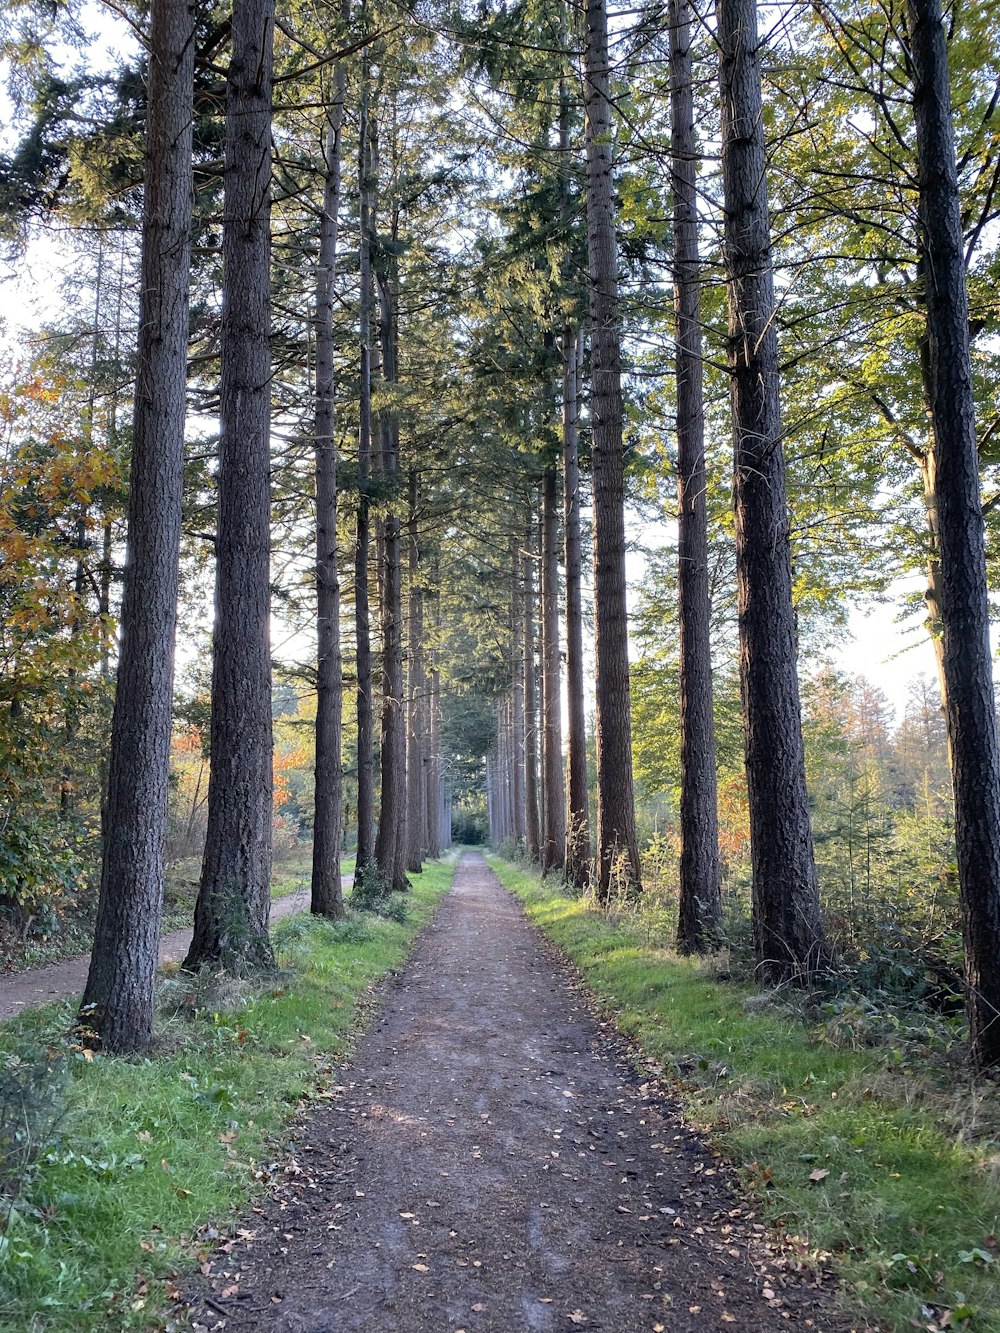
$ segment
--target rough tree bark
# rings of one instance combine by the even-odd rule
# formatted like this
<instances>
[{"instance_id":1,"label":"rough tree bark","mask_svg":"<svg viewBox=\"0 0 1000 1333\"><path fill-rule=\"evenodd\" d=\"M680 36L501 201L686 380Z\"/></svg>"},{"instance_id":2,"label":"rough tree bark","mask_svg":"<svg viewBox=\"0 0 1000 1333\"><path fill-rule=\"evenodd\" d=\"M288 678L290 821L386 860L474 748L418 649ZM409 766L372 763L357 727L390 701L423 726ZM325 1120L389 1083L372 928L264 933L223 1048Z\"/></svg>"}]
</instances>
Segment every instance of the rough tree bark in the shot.
<instances>
[{"instance_id":1,"label":"rough tree bark","mask_svg":"<svg viewBox=\"0 0 1000 1333\"><path fill-rule=\"evenodd\" d=\"M522 637L523 629L523 617L521 603L521 572L517 537L511 537L509 545L511 587L510 591L511 695L512 791L513 813L513 835L517 843L523 847L525 836L525 800L524 787L525 775L524 752L524 673Z\"/></svg>"},{"instance_id":2,"label":"rough tree bark","mask_svg":"<svg viewBox=\"0 0 1000 1333\"><path fill-rule=\"evenodd\" d=\"M343 818L342 720L343 678L340 630L340 589L337 564L337 454L334 433L334 344L333 307L341 185L341 139L347 79L345 63L337 61L334 75L335 93L329 116L325 157L326 170L319 233L319 253L316 287L316 341L315 436L317 629L318 633L314 827L311 891L311 912L338 920L345 915L340 868L340 853Z\"/></svg>"},{"instance_id":3,"label":"rough tree bark","mask_svg":"<svg viewBox=\"0 0 1000 1333\"><path fill-rule=\"evenodd\" d=\"M539 811L538 764L536 646L534 574L534 526L530 512L526 523L522 570L523 575L524 657L524 733L526 821L525 834L525 850L530 861L536 862L540 859L541 839Z\"/></svg>"},{"instance_id":4,"label":"rough tree bark","mask_svg":"<svg viewBox=\"0 0 1000 1333\"><path fill-rule=\"evenodd\" d=\"M967 1002L973 1056L981 1067L1000 1067L1000 767L990 645L984 533L975 424L963 231L952 118L947 43L940 0L909 0L924 280L925 284L939 548L943 657L955 806L955 831L966 962Z\"/></svg>"},{"instance_id":5,"label":"rough tree bark","mask_svg":"<svg viewBox=\"0 0 1000 1333\"><path fill-rule=\"evenodd\" d=\"M404 703L402 623L401 521L395 508L399 477L399 424L396 406L391 401L380 415L381 475L390 507L381 525L382 572L380 613L382 634L383 704L381 722L381 778L379 819L375 847L375 861L385 882L393 891L406 891L410 886L406 874L406 724ZM377 272L380 306L380 335L384 384L390 397L398 384L398 286L394 255L387 254Z\"/></svg>"},{"instance_id":6,"label":"rough tree bark","mask_svg":"<svg viewBox=\"0 0 1000 1333\"><path fill-rule=\"evenodd\" d=\"M409 546L407 688L408 707L406 749L407 826L407 872L419 873L422 869L422 858L427 849L426 818L427 747L426 742L426 687L424 661L424 614L419 525L420 484L418 471L411 468L409 474L408 542Z\"/></svg>"},{"instance_id":7,"label":"rough tree bark","mask_svg":"<svg viewBox=\"0 0 1000 1333\"><path fill-rule=\"evenodd\" d=\"M369 873L374 856L374 721L369 587L368 576L370 550L370 483L372 432L371 393L371 336L372 294L371 251L372 171L370 159L367 62L363 62L361 102L359 116L359 399L358 490L354 562L355 584L357 763L357 840L355 886Z\"/></svg>"},{"instance_id":8,"label":"rough tree bark","mask_svg":"<svg viewBox=\"0 0 1000 1333\"><path fill-rule=\"evenodd\" d=\"M621 339L618 287L618 254L613 177L607 12L605 0L587 0L584 64L585 83L587 184L587 217L592 365L591 419L592 425L594 544L595 684L598 811L597 852L597 891L600 901L607 901L614 890L639 891L641 880L634 807L625 558L623 414L621 387Z\"/></svg>"},{"instance_id":9,"label":"rough tree bark","mask_svg":"<svg viewBox=\"0 0 1000 1333\"><path fill-rule=\"evenodd\" d=\"M192 147L194 12L187 0L153 0L149 62L138 362L128 516L128 541L116 692L110 748L107 798L104 812L102 875L94 942L80 1019L109 1053L147 1051L151 1037L162 900L183 479L191 215L193 202Z\"/></svg>"},{"instance_id":10,"label":"rough tree bark","mask_svg":"<svg viewBox=\"0 0 1000 1333\"><path fill-rule=\"evenodd\" d=\"M583 639L581 519L579 449L579 382L582 365L583 337L567 326L563 335L563 416L565 589L568 752L568 797L565 854L565 873L568 882L583 890L589 883L591 858L586 738Z\"/></svg>"},{"instance_id":11,"label":"rough tree bark","mask_svg":"<svg viewBox=\"0 0 1000 1333\"><path fill-rule=\"evenodd\" d=\"M439 567L436 556L432 567L433 641L430 647L427 708L428 712L427 730L429 757L426 793L427 855L433 859L440 857L444 840L441 818L442 769L440 751L440 701L441 675L439 667L439 647L441 632L441 607L439 583Z\"/></svg>"},{"instance_id":12,"label":"rough tree bark","mask_svg":"<svg viewBox=\"0 0 1000 1333\"><path fill-rule=\"evenodd\" d=\"M542 730L542 764L544 824L541 863L543 874L562 870L565 862L566 823L561 714L561 660L559 626L558 535L558 485L555 465L545 468L542 483L542 647L543 669Z\"/></svg>"},{"instance_id":13,"label":"rough tree bark","mask_svg":"<svg viewBox=\"0 0 1000 1333\"><path fill-rule=\"evenodd\" d=\"M680 653L681 767L678 947L684 952L703 952L717 940L722 913L710 626L711 613L708 556L699 253L697 203L697 147L694 124L691 10L688 0L669 0L669 8L674 261L675 357L677 405L678 559Z\"/></svg>"},{"instance_id":14,"label":"rough tree bark","mask_svg":"<svg viewBox=\"0 0 1000 1333\"><path fill-rule=\"evenodd\" d=\"M273 966L268 930L270 899L272 808L272 722L270 641L270 526L270 183L274 0L246 0L233 11L232 54L227 83L223 249L217 556L211 723L211 751L206 844L192 941L184 966L191 970L206 964L234 971Z\"/></svg>"},{"instance_id":15,"label":"rough tree bark","mask_svg":"<svg viewBox=\"0 0 1000 1333\"><path fill-rule=\"evenodd\" d=\"M717 33L721 53L722 155L725 214L724 250L729 290L730 322L729 370L735 458L735 500L740 648L753 875L753 927L760 979L769 984L802 979L824 964L826 953L820 911L807 797L799 697L779 388L779 377L758 38L754 0L718 0Z\"/></svg>"}]
</instances>

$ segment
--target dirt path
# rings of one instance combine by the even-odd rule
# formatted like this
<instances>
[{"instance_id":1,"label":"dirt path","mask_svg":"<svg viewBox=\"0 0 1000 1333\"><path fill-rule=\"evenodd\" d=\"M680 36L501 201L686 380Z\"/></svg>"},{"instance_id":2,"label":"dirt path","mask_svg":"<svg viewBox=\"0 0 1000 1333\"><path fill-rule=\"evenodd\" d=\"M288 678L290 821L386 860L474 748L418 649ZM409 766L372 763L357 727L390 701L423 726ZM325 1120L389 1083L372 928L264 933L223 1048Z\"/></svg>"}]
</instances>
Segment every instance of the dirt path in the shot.
<instances>
[{"instance_id":1,"label":"dirt path","mask_svg":"<svg viewBox=\"0 0 1000 1333\"><path fill-rule=\"evenodd\" d=\"M0 976L0 1022L11 1018L24 1009L35 1007L53 1000L82 994L86 984L90 954L84 953L62 961ZM160 963L179 961L185 956L192 937L191 929L181 929L162 936L160 947ZM309 888L304 887L271 902L271 918L273 922L309 907ZM345 885L352 880L352 876L345 878Z\"/></svg>"},{"instance_id":2,"label":"dirt path","mask_svg":"<svg viewBox=\"0 0 1000 1333\"><path fill-rule=\"evenodd\" d=\"M303 1125L269 1199L209 1259L188 1286L187 1328L276 1333L331 1333L347 1329L384 1333L514 1333L574 1329L694 1331L735 1327L768 1331L798 1327L842 1333L851 1322L765 1245L764 1229L730 1186L727 1173L677 1121L659 1090L635 1073L623 1042L597 1021L573 978L477 854L464 856L454 886L401 976L387 986L378 1022L363 1040L333 1100Z\"/></svg>"}]
</instances>

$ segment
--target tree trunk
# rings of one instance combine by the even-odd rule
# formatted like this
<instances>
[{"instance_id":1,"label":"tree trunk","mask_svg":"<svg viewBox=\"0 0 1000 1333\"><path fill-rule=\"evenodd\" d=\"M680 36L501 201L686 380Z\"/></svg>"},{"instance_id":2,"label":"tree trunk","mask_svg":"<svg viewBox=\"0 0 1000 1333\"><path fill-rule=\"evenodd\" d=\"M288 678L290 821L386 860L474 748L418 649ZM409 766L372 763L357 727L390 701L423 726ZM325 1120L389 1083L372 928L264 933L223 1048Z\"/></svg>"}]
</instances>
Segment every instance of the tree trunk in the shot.
<instances>
[{"instance_id":1,"label":"tree trunk","mask_svg":"<svg viewBox=\"0 0 1000 1333\"><path fill-rule=\"evenodd\" d=\"M138 360L128 518L128 548L104 825L102 875L94 942L80 1020L110 1053L147 1051L151 1037L162 900L183 484L190 245L192 201L193 12L186 0L152 0Z\"/></svg>"},{"instance_id":2,"label":"tree trunk","mask_svg":"<svg viewBox=\"0 0 1000 1333\"><path fill-rule=\"evenodd\" d=\"M503 794L504 806L505 840L515 840L515 809L514 756L512 721L512 701L507 697L502 703L502 726L504 779Z\"/></svg>"},{"instance_id":3,"label":"tree trunk","mask_svg":"<svg viewBox=\"0 0 1000 1333\"><path fill-rule=\"evenodd\" d=\"M99 574L99 598L98 609L100 620L100 661L99 670L102 680L110 680L113 627L111 617L111 589L113 574L113 530L111 521L107 518L102 527L102 550Z\"/></svg>"},{"instance_id":4,"label":"tree trunk","mask_svg":"<svg viewBox=\"0 0 1000 1333\"><path fill-rule=\"evenodd\" d=\"M402 643L401 519L391 507L382 524L383 571L381 613L382 637L383 703L381 726L381 793L379 821L375 847L375 860L380 873L393 892L409 889L405 866L407 805L406 790L406 730L404 706ZM388 255L384 270L378 273L381 319L381 343L384 380L388 396L394 395L398 381L398 349L397 278L394 256ZM380 419L381 471L389 505L395 506L399 472L399 431L397 407L391 401Z\"/></svg>"},{"instance_id":5,"label":"tree trunk","mask_svg":"<svg viewBox=\"0 0 1000 1333\"><path fill-rule=\"evenodd\" d=\"M208 963L235 972L274 965L268 933L270 899L272 808L272 721L269 625L270 599L270 289L269 285L271 124L274 0L246 0L234 9L227 97L223 239L223 304L220 350L221 363L216 600L212 693L211 752L206 845L192 941L184 966L191 970Z\"/></svg>"},{"instance_id":6,"label":"tree trunk","mask_svg":"<svg viewBox=\"0 0 1000 1333\"><path fill-rule=\"evenodd\" d=\"M669 9L673 202L675 339L677 409L678 559L680 658L681 760L679 900L678 945L683 952L705 952L717 941L722 916L710 624L711 613L708 557L702 351L697 203L697 147L694 125L691 41L691 9L689 0L671 0Z\"/></svg>"},{"instance_id":7,"label":"tree trunk","mask_svg":"<svg viewBox=\"0 0 1000 1333\"><path fill-rule=\"evenodd\" d=\"M579 402L578 390L583 348L583 336L566 327L563 337L563 443L564 465L564 533L566 576L565 601L566 610L568 733L568 803L565 854L566 881L580 889L588 887L590 876L589 801L586 744L583 639L580 475L578 449Z\"/></svg>"},{"instance_id":8,"label":"tree trunk","mask_svg":"<svg viewBox=\"0 0 1000 1333\"><path fill-rule=\"evenodd\" d=\"M370 484L372 429L371 398L371 324L372 300L371 253L371 198L373 185L370 152L367 77L367 62L364 62L359 127L359 400L358 493L355 550L355 582L357 761L357 840L355 886L368 872L374 856L374 713L372 693L372 659L368 573L370 550Z\"/></svg>"},{"instance_id":9,"label":"tree trunk","mask_svg":"<svg viewBox=\"0 0 1000 1333\"><path fill-rule=\"evenodd\" d=\"M538 862L540 858L540 832L538 778L538 753L535 606L534 581L534 542L532 518L529 513L525 534L525 547L522 561L523 577L524 653L524 734L526 819L525 840L526 853L530 861Z\"/></svg>"},{"instance_id":10,"label":"tree trunk","mask_svg":"<svg viewBox=\"0 0 1000 1333\"><path fill-rule=\"evenodd\" d=\"M426 785L427 777L426 734L426 687L424 667L424 614L418 519L420 487L418 473L412 468L409 475L409 511L408 532L409 554L408 629L408 666L407 695L408 701L406 771L407 797L407 851L406 870L420 874L426 849Z\"/></svg>"},{"instance_id":11,"label":"tree trunk","mask_svg":"<svg viewBox=\"0 0 1000 1333\"><path fill-rule=\"evenodd\" d=\"M613 177L607 12L605 0L586 0L585 83L587 180L587 216L592 364L591 418L592 424L594 546L595 682L598 808L597 860L598 898L606 903L614 891L637 892L641 883L634 805L625 556L623 414L621 387L621 337L618 288L618 256Z\"/></svg>"},{"instance_id":12,"label":"tree trunk","mask_svg":"<svg viewBox=\"0 0 1000 1333\"><path fill-rule=\"evenodd\" d=\"M343 678L340 630L340 590L337 565L337 455L334 434L334 351L333 306L341 184L341 138L346 88L346 65L338 61L335 74L335 100L329 114L323 208L320 220L316 300L316 395L315 426L317 630L318 634L314 825L311 894L311 912L338 920L345 915L340 868L340 853L343 818L342 719Z\"/></svg>"},{"instance_id":13,"label":"tree trunk","mask_svg":"<svg viewBox=\"0 0 1000 1333\"><path fill-rule=\"evenodd\" d=\"M432 859L440 856L443 837L441 830L441 759L439 751L441 743L440 723L441 673L436 659L441 637L441 600L439 580L440 574L436 555L431 570L431 596L433 608L433 639L429 647L427 679L427 746L428 750L427 777L424 786L424 795L427 806L427 853ZM427 617L427 602L423 610Z\"/></svg>"},{"instance_id":14,"label":"tree trunk","mask_svg":"<svg viewBox=\"0 0 1000 1333\"><path fill-rule=\"evenodd\" d=\"M562 870L565 858L566 826L561 714L561 664L559 622L558 552L558 493L556 467L547 467L543 476L542 509L542 606L543 712L542 743L545 822L541 861L543 874Z\"/></svg>"},{"instance_id":15,"label":"tree trunk","mask_svg":"<svg viewBox=\"0 0 1000 1333\"><path fill-rule=\"evenodd\" d=\"M980 1067L1000 1067L1000 767L990 645L984 534L975 424L963 232L952 120L946 36L940 0L909 0L922 240L925 278L940 561L943 656L955 805L955 827L972 1053Z\"/></svg>"},{"instance_id":16,"label":"tree trunk","mask_svg":"<svg viewBox=\"0 0 1000 1333\"><path fill-rule=\"evenodd\" d=\"M782 454L778 359L761 94L760 59L754 0L718 0L718 31L721 59L725 248L730 310L730 394L734 426L736 538L741 666L753 875L753 927L760 977L767 985L805 978L826 961L807 797L798 685L784 458Z\"/></svg>"},{"instance_id":17,"label":"tree trunk","mask_svg":"<svg viewBox=\"0 0 1000 1333\"><path fill-rule=\"evenodd\" d=\"M524 705L523 622L521 587L521 573L517 538L512 536L509 546L510 564L511 711L513 836L518 845L523 847L525 839L525 802Z\"/></svg>"}]
</instances>

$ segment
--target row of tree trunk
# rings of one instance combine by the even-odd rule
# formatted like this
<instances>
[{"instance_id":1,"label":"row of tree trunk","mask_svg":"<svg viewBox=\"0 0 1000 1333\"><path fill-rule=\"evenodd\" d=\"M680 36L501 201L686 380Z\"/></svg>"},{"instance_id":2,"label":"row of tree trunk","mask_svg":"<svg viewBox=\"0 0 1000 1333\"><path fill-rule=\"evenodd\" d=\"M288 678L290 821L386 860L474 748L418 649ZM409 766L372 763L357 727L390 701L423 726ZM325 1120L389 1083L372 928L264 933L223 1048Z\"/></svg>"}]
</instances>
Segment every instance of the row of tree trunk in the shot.
<instances>
[{"instance_id":1,"label":"row of tree trunk","mask_svg":"<svg viewBox=\"0 0 1000 1333\"><path fill-rule=\"evenodd\" d=\"M536 499L532 496L521 541L510 539L508 648L510 687L496 707L496 745L486 761L488 831L492 843L517 842L545 873L559 873L580 889L590 884L592 868L587 749L582 584L582 535L577 405L583 357L583 336L568 328L563 337L563 482L560 495L560 470L552 463L541 477L538 522L535 518ZM564 687L567 699L568 733L564 747L562 717ZM559 581L560 553L565 563L565 581Z\"/></svg>"},{"instance_id":2,"label":"row of tree trunk","mask_svg":"<svg viewBox=\"0 0 1000 1333\"><path fill-rule=\"evenodd\" d=\"M498 713L496 749L487 768L489 829L493 839L523 838L527 854L540 863L543 873L559 873L579 889L592 883L599 901L639 891L641 878L636 826L632 760L625 536L625 477L617 235L612 155L613 137L607 14L604 0L588 0L585 23L584 80L592 473L595 705L597 816L596 847L591 840L585 709L579 425L585 334L570 324L561 329L562 493L556 459L543 469L540 487L540 548L536 557L534 529L529 522L520 564L512 563L510 641L512 669L510 700ZM560 192L563 221L569 220L569 106L565 79L560 88ZM564 620L568 737L563 757L560 617ZM559 594L559 518L564 532L565 602ZM540 623L535 626L535 587L540 593Z\"/></svg>"},{"instance_id":3,"label":"row of tree trunk","mask_svg":"<svg viewBox=\"0 0 1000 1333\"><path fill-rule=\"evenodd\" d=\"M741 677L753 868L753 927L760 977L771 984L803 981L822 971L828 960L813 849L802 734L781 415L780 378L756 0L718 0L716 33L720 62L725 264L729 298L729 374L734 446L734 485ZM982 1065L1000 1064L1000 769L990 647L983 520L977 457L964 252L945 31L939 0L908 0L927 326L924 388L934 437L925 475L931 477L932 587L950 737L972 1047ZM669 0L677 414L682 760L679 945L691 951L711 947L721 925L707 536L697 191L690 3ZM639 885L631 770L624 554L621 353L606 2L587 0L585 77L594 516L594 584L598 822L595 887L606 902L616 883ZM547 872L579 863L586 825L576 826L581 775L570 752L570 823L566 826L559 727L554 468L542 478L541 765L536 774L533 626L528 616L521 641L525 665L520 707L502 707L489 777L491 831L503 837L520 837ZM573 671L579 612L579 548L572 548L572 497L579 484L573 449L577 390L572 334L566 334L563 389L569 698L571 729L583 695ZM523 603L531 607L530 576L524 580Z\"/></svg>"},{"instance_id":4,"label":"row of tree trunk","mask_svg":"<svg viewBox=\"0 0 1000 1333\"><path fill-rule=\"evenodd\" d=\"M143 1050L149 1043L160 914L182 482L191 194L192 16L186 0L153 0L139 358L128 550L97 929L82 1018L108 1050ZM270 203L273 0L247 0L234 10L226 109L216 590L207 840L188 967L268 968L272 961L267 929L271 863L270 513ZM775 984L810 977L827 961L812 848L798 691L756 0L718 0L716 37L721 59L722 149L741 667L753 865L753 928L762 978ZM957 846L974 1052L982 1064L1000 1065L1000 787L961 220L944 30L939 0L908 0L927 329L926 387L931 424L942 656L954 777ZM425 663L418 476L410 475L406 548L410 596L403 621L403 482L399 430L397 214L378 197L379 160L362 71L358 189L360 223L359 448L355 554L358 736L358 876L377 875L387 890L406 887L406 872L443 841L441 771L435 772L435 671ZM562 430L569 738L568 797L561 733L558 470L552 461L541 477L541 522L511 554L511 686L490 765L492 831L522 838L546 870L585 880L591 861L586 797L577 439L581 337L563 332ZM584 62L593 502L597 828L592 877L600 901L640 886L632 776L625 568L623 419L612 115L606 0L587 0ZM697 267L689 7L672 0L674 215L681 555L683 750L682 945L703 948L718 922ZM342 705L330 301L336 265L344 79L337 69L328 130L316 297L316 438L319 733L314 911L342 912L337 859L343 820L339 745ZM381 815L375 828L375 702L368 588L373 519L381 638ZM372 416L372 379L379 375L381 408Z\"/></svg>"},{"instance_id":5,"label":"row of tree trunk","mask_svg":"<svg viewBox=\"0 0 1000 1333\"><path fill-rule=\"evenodd\" d=\"M97 929L80 1024L94 1042L113 1052L143 1051L149 1046L161 915L183 479L191 220L194 22L187 0L154 0L152 7L139 361L121 643L104 828L104 857ZM272 746L270 619L270 209L274 0L249 0L234 10L226 108L218 494L208 825L193 937L184 966L253 973L274 966L268 929L271 878ZM406 873L450 845L450 803L440 759L440 672L426 648L418 473L409 474L408 625L403 618L403 526L396 503L400 471L399 425L391 394L398 380L398 286L393 247L378 244L374 224L379 162L363 76L359 164L360 266L358 502L355 531L358 747L358 873L377 874L386 891L407 887ZM312 911L335 919L344 913L340 866L344 829L342 744L343 686L337 541L338 511L333 328L346 70L336 61L326 137L314 313L317 655L316 764ZM373 671L369 589L373 493L390 500L376 511L376 559L382 678L380 817L376 833ZM388 405L372 418L373 350Z\"/></svg>"}]
</instances>

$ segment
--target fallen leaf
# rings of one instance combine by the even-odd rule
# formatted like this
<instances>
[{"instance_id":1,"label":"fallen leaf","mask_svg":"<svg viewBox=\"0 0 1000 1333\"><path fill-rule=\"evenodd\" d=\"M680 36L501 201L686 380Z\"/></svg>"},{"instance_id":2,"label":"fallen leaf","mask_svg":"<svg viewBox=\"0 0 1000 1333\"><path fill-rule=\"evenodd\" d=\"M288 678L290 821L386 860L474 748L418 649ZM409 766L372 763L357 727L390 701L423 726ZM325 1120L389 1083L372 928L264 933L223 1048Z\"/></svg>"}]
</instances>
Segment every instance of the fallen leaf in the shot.
<instances>
[{"instance_id":1,"label":"fallen leaf","mask_svg":"<svg viewBox=\"0 0 1000 1333\"><path fill-rule=\"evenodd\" d=\"M813 1182L820 1182L830 1175L830 1170L819 1168L812 1171L809 1175L809 1180Z\"/></svg>"},{"instance_id":2,"label":"fallen leaf","mask_svg":"<svg viewBox=\"0 0 1000 1333\"><path fill-rule=\"evenodd\" d=\"M736 1317L730 1313L724 1311L721 1316L722 1321L729 1323L729 1322L736 1323Z\"/></svg>"},{"instance_id":3,"label":"fallen leaf","mask_svg":"<svg viewBox=\"0 0 1000 1333\"><path fill-rule=\"evenodd\" d=\"M426 1264L417 1263L410 1266L414 1269L414 1270L421 1273L425 1273L429 1272L429 1268Z\"/></svg>"},{"instance_id":4,"label":"fallen leaf","mask_svg":"<svg viewBox=\"0 0 1000 1333\"><path fill-rule=\"evenodd\" d=\"M577 1325L581 1325L588 1321L582 1310L577 1309L567 1316L570 1322Z\"/></svg>"}]
</instances>

